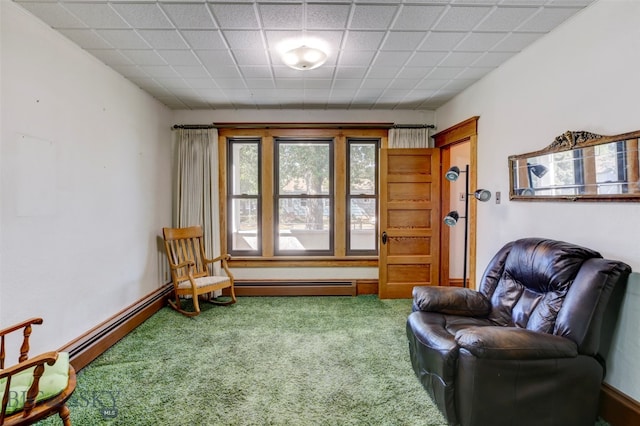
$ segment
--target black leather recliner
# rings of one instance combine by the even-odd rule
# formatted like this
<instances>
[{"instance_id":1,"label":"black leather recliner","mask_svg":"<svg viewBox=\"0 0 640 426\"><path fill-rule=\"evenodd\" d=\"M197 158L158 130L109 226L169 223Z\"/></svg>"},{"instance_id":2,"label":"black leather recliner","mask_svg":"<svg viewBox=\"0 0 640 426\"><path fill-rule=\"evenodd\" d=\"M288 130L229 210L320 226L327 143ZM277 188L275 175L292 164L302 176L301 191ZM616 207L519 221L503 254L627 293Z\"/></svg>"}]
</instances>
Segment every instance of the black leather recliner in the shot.
<instances>
[{"instance_id":1,"label":"black leather recliner","mask_svg":"<svg viewBox=\"0 0 640 426\"><path fill-rule=\"evenodd\" d=\"M598 353L601 327L606 306L615 285L624 282L631 271L630 267L622 262L604 259L595 251L568 243L546 239L528 238L508 243L492 259L479 283L478 291L452 287L415 287L413 294L413 311L406 322L412 366L419 379L450 425L476 426L525 425L547 426L594 425L597 418L599 395L604 373L604 361Z\"/></svg>"}]
</instances>

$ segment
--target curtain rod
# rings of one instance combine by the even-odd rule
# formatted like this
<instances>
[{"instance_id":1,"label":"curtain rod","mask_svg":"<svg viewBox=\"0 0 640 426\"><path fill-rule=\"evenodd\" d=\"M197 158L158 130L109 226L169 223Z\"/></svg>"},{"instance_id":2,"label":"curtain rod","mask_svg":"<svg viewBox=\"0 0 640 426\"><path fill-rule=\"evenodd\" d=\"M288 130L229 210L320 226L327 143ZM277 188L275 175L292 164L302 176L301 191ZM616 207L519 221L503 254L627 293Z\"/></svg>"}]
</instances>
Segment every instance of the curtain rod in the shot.
<instances>
[{"instance_id":1,"label":"curtain rod","mask_svg":"<svg viewBox=\"0 0 640 426\"><path fill-rule=\"evenodd\" d=\"M423 124L395 124L391 127L396 128L422 128L435 129L436 127L435 125L429 124L431 125Z\"/></svg>"},{"instance_id":2,"label":"curtain rod","mask_svg":"<svg viewBox=\"0 0 640 426\"><path fill-rule=\"evenodd\" d=\"M216 128L216 126L212 124L208 125L179 125L177 124L172 127L174 129L209 129Z\"/></svg>"},{"instance_id":3,"label":"curtain rod","mask_svg":"<svg viewBox=\"0 0 640 426\"><path fill-rule=\"evenodd\" d=\"M174 125L172 129L203 129L222 128L226 127L231 128L291 128L322 127L326 128L330 127L339 128L421 128L435 129L437 126L430 124L402 124L380 123L273 123L269 124L265 123L217 123L219 124L197 125Z\"/></svg>"}]
</instances>

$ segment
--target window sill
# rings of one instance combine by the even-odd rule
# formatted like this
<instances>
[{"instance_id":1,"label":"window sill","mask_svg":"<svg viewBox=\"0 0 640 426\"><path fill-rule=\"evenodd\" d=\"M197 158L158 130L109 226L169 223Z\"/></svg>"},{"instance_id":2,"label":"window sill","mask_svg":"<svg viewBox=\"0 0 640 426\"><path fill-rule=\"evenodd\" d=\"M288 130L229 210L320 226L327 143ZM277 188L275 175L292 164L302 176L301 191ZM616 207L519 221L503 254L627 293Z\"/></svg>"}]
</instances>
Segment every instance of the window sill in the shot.
<instances>
[{"instance_id":1,"label":"window sill","mask_svg":"<svg viewBox=\"0 0 640 426\"><path fill-rule=\"evenodd\" d=\"M378 256L355 256L345 257L297 256L259 257L248 257L232 256L228 263L230 267L327 267L378 267Z\"/></svg>"}]
</instances>

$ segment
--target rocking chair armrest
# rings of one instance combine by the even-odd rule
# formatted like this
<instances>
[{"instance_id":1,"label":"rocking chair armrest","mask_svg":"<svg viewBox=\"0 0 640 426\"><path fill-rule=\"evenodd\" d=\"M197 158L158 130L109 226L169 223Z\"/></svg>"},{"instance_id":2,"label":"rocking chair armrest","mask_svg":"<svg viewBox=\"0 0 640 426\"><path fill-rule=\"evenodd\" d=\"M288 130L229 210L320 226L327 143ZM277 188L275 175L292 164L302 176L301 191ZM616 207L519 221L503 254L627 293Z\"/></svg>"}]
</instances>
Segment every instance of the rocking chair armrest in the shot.
<instances>
[{"instance_id":1,"label":"rocking chair armrest","mask_svg":"<svg viewBox=\"0 0 640 426\"><path fill-rule=\"evenodd\" d=\"M58 357L58 352L54 351L49 351L19 363L7 368L0 370L0 379L3 379L7 377L12 376L20 372L28 369L38 365L44 365L45 363L51 366L55 363Z\"/></svg>"},{"instance_id":2,"label":"rocking chair armrest","mask_svg":"<svg viewBox=\"0 0 640 426\"><path fill-rule=\"evenodd\" d=\"M230 260L231 256L228 254L223 254L221 255L211 259L206 258L204 259L204 263L214 263L220 261L223 263L226 263L226 261Z\"/></svg>"},{"instance_id":3,"label":"rocking chair armrest","mask_svg":"<svg viewBox=\"0 0 640 426\"><path fill-rule=\"evenodd\" d=\"M3 336L20 329L22 329L30 325L38 324L42 324L44 319L40 318L36 318L34 317L13 325L4 329L0 330L0 336Z\"/></svg>"},{"instance_id":4,"label":"rocking chair armrest","mask_svg":"<svg viewBox=\"0 0 640 426\"><path fill-rule=\"evenodd\" d=\"M178 269L186 267L190 268L191 267L195 266L195 262L191 260L187 260L185 261L175 265L171 264L169 265L171 269Z\"/></svg>"}]
</instances>

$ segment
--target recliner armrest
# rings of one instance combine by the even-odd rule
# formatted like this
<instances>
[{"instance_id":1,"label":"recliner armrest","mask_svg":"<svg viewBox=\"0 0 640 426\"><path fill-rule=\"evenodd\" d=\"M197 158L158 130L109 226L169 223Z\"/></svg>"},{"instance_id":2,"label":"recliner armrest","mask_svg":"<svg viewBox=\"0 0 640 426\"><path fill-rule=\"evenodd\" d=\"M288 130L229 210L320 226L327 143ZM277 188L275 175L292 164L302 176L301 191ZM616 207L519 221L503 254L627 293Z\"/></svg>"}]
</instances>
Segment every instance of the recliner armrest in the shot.
<instances>
[{"instance_id":1,"label":"recliner armrest","mask_svg":"<svg viewBox=\"0 0 640 426\"><path fill-rule=\"evenodd\" d=\"M414 307L421 311L442 313L451 315L472 316L485 316L489 314L491 307L490 301L481 293L466 288L452 287L435 287L421 286L413 288L413 299Z\"/></svg>"},{"instance_id":2,"label":"recliner armrest","mask_svg":"<svg viewBox=\"0 0 640 426\"><path fill-rule=\"evenodd\" d=\"M569 339L559 336L513 327L491 326L473 327L457 331L455 338L457 344L479 358L502 359L544 359L577 357L578 352L576 343Z\"/></svg>"}]
</instances>

